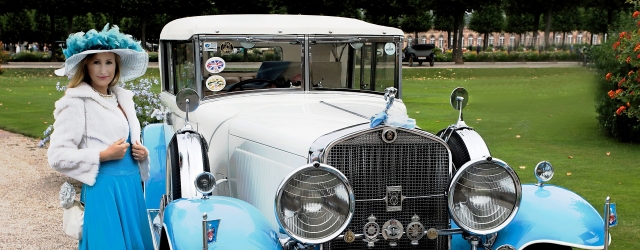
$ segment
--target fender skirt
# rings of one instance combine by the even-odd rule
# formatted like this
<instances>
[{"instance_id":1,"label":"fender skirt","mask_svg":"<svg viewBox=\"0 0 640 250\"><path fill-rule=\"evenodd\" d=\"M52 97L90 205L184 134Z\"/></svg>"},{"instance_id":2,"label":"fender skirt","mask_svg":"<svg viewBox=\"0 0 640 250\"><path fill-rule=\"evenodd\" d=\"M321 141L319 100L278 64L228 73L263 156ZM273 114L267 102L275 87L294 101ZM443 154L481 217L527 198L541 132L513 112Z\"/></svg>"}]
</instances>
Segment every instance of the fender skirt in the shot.
<instances>
[{"instance_id":1,"label":"fender skirt","mask_svg":"<svg viewBox=\"0 0 640 250\"><path fill-rule=\"evenodd\" d=\"M212 196L207 199L197 198L184 198L176 200L169 204L164 211L163 223L170 243L173 250L184 249L203 249L203 241L204 237L202 228L203 214L207 213L207 220L219 220L218 226L215 230L215 240L209 244L208 249L257 249L282 249L276 233L271 227L267 220L258 210L248 203L234 198L219 196Z\"/></svg>"},{"instance_id":2,"label":"fender skirt","mask_svg":"<svg viewBox=\"0 0 640 250\"><path fill-rule=\"evenodd\" d=\"M157 124L151 124L144 127L142 137L143 145L149 150L149 163L150 167L149 174L149 179L144 184L144 192L146 207L148 209L158 209L162 195L166 193L166 154L167 144L165 140L164 129L164 125L161 123Z\"/></svg>"},{"instance_id":3,"label":"fender skirt","mask_svg":"<svg viewBox=\"0 0 640 250\"><path fill-rule=\"evenodd\" d=\"M530 245L538 243L550 243L584 249L603 249L604 243L604 221L599 212L593 206L580 196L573 192L558 186L546 185L539 187L532 184L522 185L522 200L520 209L510 224L498 233L494 248L507 244L511 245L517 249L523 249Z\"/></svg>"}]
</instances>

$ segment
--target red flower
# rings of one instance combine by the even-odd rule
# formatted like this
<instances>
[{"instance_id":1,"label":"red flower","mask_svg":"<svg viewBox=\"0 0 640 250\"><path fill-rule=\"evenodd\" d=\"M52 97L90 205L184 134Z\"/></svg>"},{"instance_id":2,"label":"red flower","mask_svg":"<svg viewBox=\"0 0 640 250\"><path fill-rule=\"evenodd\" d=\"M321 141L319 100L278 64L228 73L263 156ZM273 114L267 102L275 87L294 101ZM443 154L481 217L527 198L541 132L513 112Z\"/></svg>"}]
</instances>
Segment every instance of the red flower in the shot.
<instances>
[{"instance_id":1,"label":"red flower","mask_svg":"<svg viewBox=\"0 0 640 250\"><path fill-rule=\"evenodd\" d=\"M626 105L628 107L630 107L630 102L627 102Z\"/></svg>"},{"instance_id":2,"label":"red flower","mask_svg":"<svg viewBox=\"0 0 640 250\"><path fill-rule=\"evenodd\" d=\"M626 107L625 106L621 106L616 110L616 114L619 115L621 115L626 109Z\"/></svg>"},{"instance_id":3,"label":"red flower","mask_svg":"<svg viewBox=\"0 0 640 250\"><path fill-rule=\"evenodd\" d=\"M619 34L619 38L621 39L625 37L627 33L624 31Z\"/></svg>"},{"instance_id":4,"label":"red flower","mask_svg":"<svg viewBox=\"0 0 640 250\"><path fill-rule=\"evenodd\" d=\"M630 76L634 73L632 69L630 72L629 70L628 76Z\"/></svg>"},{"instance_id":5,"label":"red flower","mask_svg":"<svg viewBox=\"0 0 640 250\"><path fill-rule=\"evenodd\" d=\"M621 89L617 89L615 92L616 95L618 95L624 91Z\"/></svg>"},{"instance_id":6,"label":"red flower","mask_svg":"<svg viewBox=\"0 0 640 250\"><path fill-rule=\"evenodd\" d=\"M627 57L626 62L626 63L630 63L631 59L631 57Z\"/></svg>"},{"instance_id":7,"label":"red flower","mask_svg":"<svg viewBox=\"0 0 640 250\"><path fill-rule=\"evenodd\" d=\"M633 14L633 18L637 18L638 16L639 14L640 16L640 12L639 11L635 11Z\"/></svg>"},{"instance_id":8,"label":"red flower","mask_svg":"<svg viewBox=\"0 0 640 250\"><path fill-rule=\"evenodd\" d=\"M625 80L627 79L623 78L619 81L618 86L618 87L622 87L622 83L623 84L627 81Z\"/></svg>"},{"instance_id":9,"label":"red flower","mask_svg":"<svg viewBox=\"0 0 640 250\"><path fill-rule=\"evenodd\" d=\"M610 72L606 74L606 81L609 81L612 76L612 73Z\"/></svg>"},{"instance_id":10,"label":"red flower","mask_svg":"<svg viewBox=\"0 0 640 250\"><path fill-rule=\"evenodd\" d=\"M616 55L616 57L614 58L619 59L620 55Z\"/></svg>"},{"instance_id":11,"label":"red flower","mask_svg":"<svg viewBox=\"0 0 640 250\"><path fill-rule=\"evenodd\" d=\"M640 54L638 54L637 57L637 59L640 59Z\"/></svg>"},{"instance_id":12,"label":"red flower","mask_svg":"<svg viewBox=\"0 0 640 250\"><path fill-rule=\"evenodd\" d=\"M636 24L639 26L640 26L640 21Z\"/></svg>"},{"instance_id":13,"label":"red flower","mask_svg":"<svg viewBox=\"0 0 640 250\"><path fill-rule=\"evenodd\" d=\"M620 45L620 41L617 41L617 42L613 44L613 46L614 50L618 48L617 47ZM640 27L640 22L639 25Z\"/></svg>"},{"instance_id":14,"label":"red flower","mask_svg":"<svg viewBox=\"0 0 640 250\"><path fill-rule=\"evenodd\" d=\"M608 94L611 99L615 98L615 94L613 90L610 90L608 93Z\"/></svg>"}]
</instances>

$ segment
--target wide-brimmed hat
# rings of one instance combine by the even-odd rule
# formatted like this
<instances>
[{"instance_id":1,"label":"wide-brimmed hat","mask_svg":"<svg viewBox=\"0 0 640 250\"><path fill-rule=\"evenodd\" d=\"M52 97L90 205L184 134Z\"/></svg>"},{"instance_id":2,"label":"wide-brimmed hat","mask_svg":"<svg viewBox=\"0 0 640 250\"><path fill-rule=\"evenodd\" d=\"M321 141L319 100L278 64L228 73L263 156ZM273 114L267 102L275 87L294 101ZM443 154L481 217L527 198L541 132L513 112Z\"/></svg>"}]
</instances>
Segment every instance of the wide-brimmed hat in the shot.
<instances>
[{"instance_id":1,"label":"wide-brimmed hat","mask_svg":"<svg viewBox=\"0 0 640 250\"><path fill-rule=\"evenodd\" d=\"M125 82L141 76L145 73L148 65L148 55L142 48L139 42L134 40L131 36L119 32L119 28L115 25L110 29L108 23L101 32L92 29L86 33L82 32L71 34L66 41L67 48L63 50L66 60L62 68L55 71L56 75L61 76L67 75L70 80L74 76L77 71L81 67L80 63L87 55L97 53L112 52L117 54L121 57L120 72L120 81Z\"/></svg>"}]
</instances>

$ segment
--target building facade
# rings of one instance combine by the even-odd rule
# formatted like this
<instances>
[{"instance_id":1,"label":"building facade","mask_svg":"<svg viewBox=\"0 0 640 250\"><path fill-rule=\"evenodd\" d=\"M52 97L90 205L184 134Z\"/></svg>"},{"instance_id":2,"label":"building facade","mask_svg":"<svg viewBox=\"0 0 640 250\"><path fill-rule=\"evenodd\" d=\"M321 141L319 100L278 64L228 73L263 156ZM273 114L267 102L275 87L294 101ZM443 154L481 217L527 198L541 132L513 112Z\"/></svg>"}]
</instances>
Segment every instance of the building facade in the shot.
<instances>
[{"instance_id":1,"label":"building facade","mask_svg":"<svg viewBox=\"0 0 640 250\"><path fill-rule=\"evenodd\" d=\"M581 44L599 44L603 42L603 37L597 34L592 34L585 31L575 31L566 33L554 32L550 32L550 44L558 46L564 44L572 45ZM488 34L488 46L499 47L508 47L515 48L521 46L533 46L533 32L529 32L522 34L517 34L501 32L497 32ZM452 42L452 38L450 39L448 32L433 30L428 30L430 31L417 33L418 40L417 44L426 44L424 43L435 44L437 48L445 49L450 49ZM471 46L475 47L483 45L484 35L465 28L463 32L462 46L465 48ZM416 43L413 33L405 33L405 48L408 43ZM535 45L544 45L544 31L539 31Z\"/></svg>"}]
</instances>

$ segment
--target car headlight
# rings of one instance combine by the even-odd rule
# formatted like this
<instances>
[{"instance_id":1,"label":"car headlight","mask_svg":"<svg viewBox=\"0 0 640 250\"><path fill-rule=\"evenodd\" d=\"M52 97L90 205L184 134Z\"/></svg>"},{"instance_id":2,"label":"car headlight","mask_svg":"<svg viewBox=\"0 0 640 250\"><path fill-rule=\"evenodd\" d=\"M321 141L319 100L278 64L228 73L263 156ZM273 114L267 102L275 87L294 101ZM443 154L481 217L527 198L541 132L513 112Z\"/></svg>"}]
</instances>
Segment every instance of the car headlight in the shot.
<instances>
[{"instance_id":1,"label":"car headlight","mask_svg":"<svg viewBox=\"0 0 640 250\"><path fill-rule=\"evenodd\" d=\"M288 235L302 243L319 244L330 240L336 237L345 230L352 218L355 206L355 200L352 188L347 179L340 171L328 165L315 162L298 168L288 175L281 183L276 193L275 208L276 217L280 227L284 229Z\"/></svg>"},{"instance_id":2,"label":"car headlight","mask_svg":"<svg viewBox=\"0 0 640 250\"><path fill-rule=\"evenodd\" d=\"M203 172L196 177L194 183L197 191L205 195L211 193L214 189L216 185L216 180L213 174L212 174L208 172Z\"/></svg>"},{"instance_id":3,"label":"car headlight","mask_svg":"<svg viewBox=\"0 0 640 250\"><path fill-rule=\"evenodd\" d=\"M489 157L470 161L463 165L453 178L450 187L448 201L449 209L453 219L462 229L475 234L483 235L495 233L505 227L514 217L519 207L521 200L521 185L517 174L504 162L495 158Z\"/></svg>"}]
</instances>

